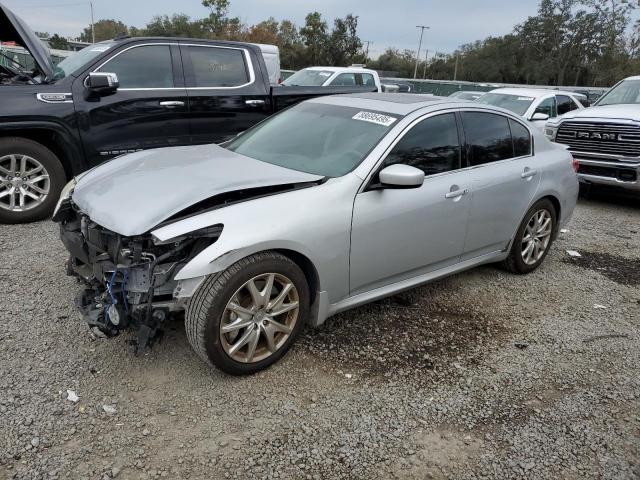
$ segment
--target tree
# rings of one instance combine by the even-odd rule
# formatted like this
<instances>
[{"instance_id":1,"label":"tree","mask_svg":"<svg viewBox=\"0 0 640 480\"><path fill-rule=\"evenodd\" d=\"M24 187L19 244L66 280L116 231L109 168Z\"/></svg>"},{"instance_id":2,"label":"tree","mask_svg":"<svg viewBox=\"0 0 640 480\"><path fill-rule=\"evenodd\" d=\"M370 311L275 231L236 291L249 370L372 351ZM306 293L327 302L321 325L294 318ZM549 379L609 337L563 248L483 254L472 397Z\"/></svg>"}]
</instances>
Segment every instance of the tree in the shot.
<instances>
[{"instance_id":1,"label":"tree","mask_svg":"<svg viewBox=\"0 0 640 480\"><path fill-rule=\"evenodd\" d=\"M346 66L353 63L354 58L358 55L362 47L362 43L357 34L358 17L350 14L343 19L338 18L334 20L334 28L329 38L327 53L329 63L334 66Z\"/></svg>"},{"instance_id":2,"label":"tree","mask_svg":"<svg viewBox=\"0 0 640 480\"><path fill-rule=\"evenodd\" d=\"M185 14L174 14L170 17L167 15L153 17L150 23L147 24L144 30L144 35L149 36L182 37L198 37L201 33L201 29L198 22L192 22L189 16Z\"/></svg>"},{"instance_id":3,"label":"tree","mask_svg":"<svg viewBox=\"0 0 640 480\"><path fill-rule=\"evenodd\" d=\"M103 19L94 23L95 39L96 42L112 39L121 34L128 34L128 27L120 21L109 19ZM80 35L80 41L88 42L92 42L92 33L91 26L87 26Z\"/></svg>"},{"instance_id":4,"label":"tree","mask_svg":"<svg viewBox=\"0 0 640 480\"><path fill-rule=\"evenodd\" d=\"M292 69L297 69L305 66L305 46L302 41L302 38L295 24L288 20L283 20L279 26L277 42L280 52L281 64L283 68Z\"/></svg>"},{"instance_id":5,"label":"tree","mask_svg":"<svg viewBox=\"0 0 640 480\"><path fill-rule=\"evenodd\" d=\"M300 34L307 48L306 59L311 65L319 65L325 62L326 56L326 46L328 42L327 25L319 12L312 12L307 15L305 19L305 26L300 29Z\"/></svg>"},{"instance_id":6,"label":"tree","mask_svg":"<svg viewBox=\"0 0 640 480\"><path fill-rule=\"evenodd\" d=\"M278 44L279 22L272 17L255 25L250 28L246 39L250 42L268 44Z\"/></svg>"},{"instance_id":7,"label":"tree","mask_svg":"<svg viewBox=\"0 0 640 480\"><path fill-rule=\"evenodd\" d=\"M57 34L52 35L54 36L49 37L48 43L49 43L50 48L55 49L64 50L68 50L69 48L69 43L66 38L62 37Z\"/></svg>"}]
</instances>

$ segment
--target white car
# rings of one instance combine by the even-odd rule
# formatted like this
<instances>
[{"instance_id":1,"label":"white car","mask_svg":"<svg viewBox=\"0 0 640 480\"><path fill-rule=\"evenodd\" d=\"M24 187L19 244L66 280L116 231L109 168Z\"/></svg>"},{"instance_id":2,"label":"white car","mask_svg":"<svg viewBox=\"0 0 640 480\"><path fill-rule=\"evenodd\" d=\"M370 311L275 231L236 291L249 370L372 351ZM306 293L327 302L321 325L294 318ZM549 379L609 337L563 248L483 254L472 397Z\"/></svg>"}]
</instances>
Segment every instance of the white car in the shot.
<instances>
[{"instance_id":1,"label":"white car","mask_svg":"<svg viewBox=\"0 0 640 480\"><path fill-rule=\"evenodd\" d=\"M531 89L515 88L502 88L493 90L479 98L476 102L504 108L522 116L537 126L540 130L544 130L547 121L572 111L585 108L581 101L585 96L577 93L566 91L529 88Z\"/></svg>"},{"instance_id":2,"label":"white car","mask_svg":"<svg viewBox=\"0 0 640 480\"><path fill-rule=\"evenodd\" d=\"M380 80L376 71L356 66L350 67L311 67L300 70L282 82L283 85L288 86L355 86L376 87L378 93L382 91Z\"/></svg>"}]
</instances>

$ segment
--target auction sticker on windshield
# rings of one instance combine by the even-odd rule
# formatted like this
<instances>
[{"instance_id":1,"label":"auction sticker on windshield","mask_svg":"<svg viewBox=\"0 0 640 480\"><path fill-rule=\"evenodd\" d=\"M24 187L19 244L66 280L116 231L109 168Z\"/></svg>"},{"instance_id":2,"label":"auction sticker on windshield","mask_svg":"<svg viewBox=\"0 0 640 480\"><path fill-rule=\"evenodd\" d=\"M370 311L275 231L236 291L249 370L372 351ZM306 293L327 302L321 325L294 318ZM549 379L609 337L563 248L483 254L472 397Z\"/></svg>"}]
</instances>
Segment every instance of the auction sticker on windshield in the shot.
<instances>
[{"instance_id":1,"label":"auction sticker on windshield","mask_svg":"<svg viewBox=\"0 0 640 480\"><path fill-rule=\"evenodd\" d=\"M352 117L353 119L373 123L384 126L389 126L393 124L398 118L372 112L362 111Z\"/></svg>"}]
</instances>

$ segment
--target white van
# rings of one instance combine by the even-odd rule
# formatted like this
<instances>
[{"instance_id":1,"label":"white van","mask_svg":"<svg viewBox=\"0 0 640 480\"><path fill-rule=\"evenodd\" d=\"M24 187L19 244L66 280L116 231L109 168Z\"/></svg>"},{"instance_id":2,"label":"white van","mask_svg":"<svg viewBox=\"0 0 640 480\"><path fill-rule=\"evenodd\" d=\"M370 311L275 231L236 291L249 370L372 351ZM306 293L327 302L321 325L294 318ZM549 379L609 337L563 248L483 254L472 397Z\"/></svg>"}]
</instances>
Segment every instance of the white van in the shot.
<instances>
[{"instance_id":1,"label":"white van","mask_svg":"<svg viewBox=\"0 0 640 480\"><path fill-rule=\"evenodd\" d=\"M262 55L268 70L269 80L272 85L278 85L282 81L281 74L281 69L279 52L279 48L275 45L263 44L256 44L255 45L261 49Z\"/></svg>"}]
</instances>

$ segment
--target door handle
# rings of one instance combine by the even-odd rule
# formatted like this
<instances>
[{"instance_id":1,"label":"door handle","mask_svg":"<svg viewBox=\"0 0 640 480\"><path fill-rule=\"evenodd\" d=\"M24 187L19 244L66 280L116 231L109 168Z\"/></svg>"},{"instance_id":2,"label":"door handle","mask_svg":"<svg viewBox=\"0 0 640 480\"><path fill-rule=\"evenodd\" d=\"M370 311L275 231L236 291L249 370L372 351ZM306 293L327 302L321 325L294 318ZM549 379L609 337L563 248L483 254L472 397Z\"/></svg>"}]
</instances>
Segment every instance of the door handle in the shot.
<instances>
[{"instance_id":1,"label":"door handle","mask_svg":"<svg viewBox=\"0 0 640 480\"><path fill-rule=\"evenodd\" d=\"M533 177L536 175L537 175L537 170L533 169L528 168L530 167L525 167L525 168L521 174L521 178L526 179Z\"/></svg>"},{"instance_id":2,"label":"door handle","mask_svg":"<svg viewBox=\"0 0 640 480\"><path fill-rule=\"evenodd\" d=\"M458 190L451 191L445 194L445 198L450 199L452 199L460 197L467 194L469 191L469 189L456 189Z\"/></svg>"},{"instance_id":3,"label":"door handle","mask_svg":"<svg viewBox=\"0 0 640 480\"><path fill-rule=\"evenodd\" d=\"M245 103L246 105L253 106L260 106L265 104L265 101L263 100L258 99L255 99L251 100L246 100Z\"/></svg>"},{"instance_id":4,"label":"door handle","mask_svg":"<svg viewBox=\"0 0 640 480\"><path fill-rule=\"evenodd\" d=\"M185 105L186 104L182 101L160 101L158 105L169 108L177 107L181 107Z\"/></svg>"}]
</instances>

